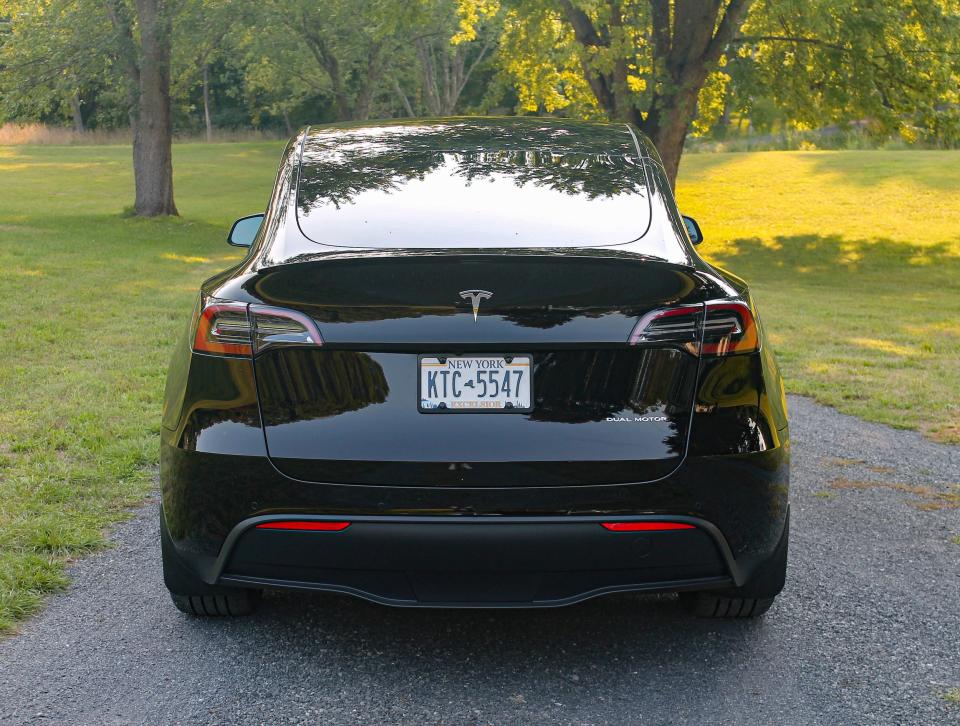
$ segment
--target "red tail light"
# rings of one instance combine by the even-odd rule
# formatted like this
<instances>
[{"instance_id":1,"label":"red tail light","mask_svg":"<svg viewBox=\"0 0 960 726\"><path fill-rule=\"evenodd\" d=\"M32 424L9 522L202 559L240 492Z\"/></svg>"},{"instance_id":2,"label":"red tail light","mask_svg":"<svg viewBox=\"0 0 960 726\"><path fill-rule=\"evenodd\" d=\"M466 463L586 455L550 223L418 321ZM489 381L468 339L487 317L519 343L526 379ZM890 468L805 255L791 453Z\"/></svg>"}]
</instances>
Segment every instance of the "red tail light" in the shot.
<instances>
[{"instance_id":1,"label":"red tail light","mask_svg":"<svg viewBox=\"0 0 960 726\"><path fill-rule=\"evenodd\" d=\"M247 315L246 304L227 302L209 302L203 304L198 317L193 346L194 351L224 355L242 355L249 356L252 352L250 327Z\"/></svg>"},{"instance_id":2,"label":"red tail light","mask_svg":"<svg viewBox=\"0 0 960 726\"><path fill-rule=\"evenodd\" d=\"M669 522L644 521L640 522L605 522L601 525L610 531L619 532L660 531L695 529L694 525L678 522Z\"/></svg>"},{"instance_id":3,"label":"red tail light","mask_svg":"<svg viewBox=\"0 0 960 726\"><path fill-rule=\"evenodd\" d=\"M341 531L350 526L350 522L334 521L316 521L293 520L289 521L266 522L256 525L256 528L264 529L285 530L314 531Z\"/></svg>"},{"instance_id":4,"label":"red tail light","mask_svg":"<svg viewBox=\"0 0 960 726\"><path fill-rule=\"evenodd\" d=\"M722 356L732 354L753 352L759 349L759 342L756 324L751 309L745 302L707 302L707 311L704 323L704 332L702 354Z\"/></svg>"},{"instance_id":5,"label":"red tail light","mask_svg":"<svg viewBox=\"0 0 960 726\"><path fill-rule=\"evenodd\" d=\"M693 354L697 354L700 336L700 321L703 310L703 305L685 305L671 308L664 308L651 311L642 317L634 328L629 340L630 345L657 343L679 344Z\"/></svg>"},{"instance_id":6,"label":"red tail light","mask_svg":"<svg viewBox=\"0 0 960 726\"><path fill-rule=\"evenodd\" d=\"M710 355L719 356L756 351L760 347L756 324L749 305L740 301L716 301L700 305L688 305L657 309L646 314L638 321L628 341L630 345L677 345L693 355Z\"/></svg>"},{"instance_id":7,"label":"red tail light","mask_svg":"<svg viewBox=\"0 0 960 726\"><path fill-rule=\"evenodd\" d=\"M196 321L193 349L198 352L226 355L250 356L273 347L294 346L322 346L322 339L314 321L300 312L262 305L248 305L243 303L209 300L202 303Z\"/></svg>"},{"instance_id":8,"label":"red tail light","mask_svg":"<svg viewBox=\"0 0 960 726\"><path fill-rule=\"evenodd\" d=\"M253 325L253 342L254 352L258 354L270 348L297 346L321 346L323 341L315 322L305 314L295 311L262 305L250 305L250 315Z\"/></svg>"}]
</instances>

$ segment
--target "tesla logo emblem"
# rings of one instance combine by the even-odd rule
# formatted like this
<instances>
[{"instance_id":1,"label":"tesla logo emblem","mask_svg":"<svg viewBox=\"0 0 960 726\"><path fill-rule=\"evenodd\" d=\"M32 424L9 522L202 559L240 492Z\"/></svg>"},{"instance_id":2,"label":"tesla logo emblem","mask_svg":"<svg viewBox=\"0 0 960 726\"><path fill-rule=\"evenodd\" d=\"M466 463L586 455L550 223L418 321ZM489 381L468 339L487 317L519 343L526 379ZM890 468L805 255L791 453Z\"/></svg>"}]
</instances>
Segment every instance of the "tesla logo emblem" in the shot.
<instances>
[{"instance_id":1,"label":"tesla logo emblem","mask_svg":"<svg viewBox=\"0 0 960 726\"><path fill-rule=\"evenodd\" d=\"M460 297L465 300L469 299L471 302L474 320L477 322L479 307L481 301L491 298L494 293L482 290L466 290L459 293Z\"/></svg>"}]
</instances>

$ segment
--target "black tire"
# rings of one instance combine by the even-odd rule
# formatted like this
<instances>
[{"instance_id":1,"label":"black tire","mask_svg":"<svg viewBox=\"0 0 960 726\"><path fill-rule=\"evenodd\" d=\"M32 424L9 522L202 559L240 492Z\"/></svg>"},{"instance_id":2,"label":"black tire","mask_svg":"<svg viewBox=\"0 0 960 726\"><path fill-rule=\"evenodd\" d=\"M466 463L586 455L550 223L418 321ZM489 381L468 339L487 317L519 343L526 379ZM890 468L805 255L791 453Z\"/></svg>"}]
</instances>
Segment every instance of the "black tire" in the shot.
<instances>
[{"instance_id":1,"label":"black tire","mask_svg":"<svg viewBox=\"0 0 960 726\"><path fill-rule=\"evenodd\" d=\"M741 587L722 590L683 594L682 598L689 603L694 614L699 617L716 618L750 618L762 615L770 609L776 597L783 589L785 582L788 554L790 519L788 510L783 532L776 549L769 559L759 566L750 580Z\"/></svg>"},{"instance_id":2,"label":"black tire","mask_svg":"<svg viewBox=\"0 0 960 726\"><path fill-rule=\"evenodd\" d=\"M171 598L175 606L182 612L196 616L237 616L249 614L253 612L259 599L259 591L238 589L234 592L229 594L205 595L182 595L171 592Z\"/></svg>"},{"instance_id":3,"label":"black tire","mask_svg":"<svg viewBox=\"0 0 960 726\"><path fill-rule=\"evenodd\" d=\"M197 616L236 616L249 614L254 611L259 600L260 590L221 587L209 585L193 573L181 560L175 552L165 521L165 517L161 511L160 520L160 531L162 562L164 582L176 607L182 612Z\"/></svg>"},{"instance_id":4,"label":"black tire","mask_svg":"<svg viewBox=\"0 0 960 726\"><path fill-rule=\"evenodd\" d=\"M767 612L773 603L775 598L735 598L719 596L708 593L694 593L691 604L694 614L699 617L712 618L748 618L760 616Z\"/></svg>"}]
</instances>

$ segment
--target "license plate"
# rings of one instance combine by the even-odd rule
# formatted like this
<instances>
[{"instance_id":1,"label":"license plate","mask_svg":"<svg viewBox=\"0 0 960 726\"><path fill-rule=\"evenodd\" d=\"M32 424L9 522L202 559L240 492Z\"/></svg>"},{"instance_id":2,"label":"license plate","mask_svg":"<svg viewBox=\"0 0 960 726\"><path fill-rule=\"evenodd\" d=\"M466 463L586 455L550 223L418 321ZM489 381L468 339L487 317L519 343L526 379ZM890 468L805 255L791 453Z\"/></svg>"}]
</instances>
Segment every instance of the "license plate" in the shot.
<instances>
[{"instance_id":1,"label":"license plate","mask_svg":"<svg viewBox=\"0 0 960 726\"><path fill-rule=\"evenodd\" d=\"M531 399L532 383L532 359L530 355L494 356L459 355L455 356L420 356L419 361L419 409L423 412L493 412L510 413L529 412L532 407Z\"/></svg>"}]
</instances>

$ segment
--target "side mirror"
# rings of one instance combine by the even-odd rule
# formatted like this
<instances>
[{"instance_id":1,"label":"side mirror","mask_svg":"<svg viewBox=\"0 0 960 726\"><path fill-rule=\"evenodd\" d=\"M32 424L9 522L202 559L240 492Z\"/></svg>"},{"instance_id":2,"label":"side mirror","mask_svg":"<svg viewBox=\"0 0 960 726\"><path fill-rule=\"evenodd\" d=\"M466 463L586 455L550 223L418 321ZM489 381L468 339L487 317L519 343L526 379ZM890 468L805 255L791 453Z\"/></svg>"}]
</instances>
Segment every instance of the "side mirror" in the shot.
<instances>
[{"instance_id":1,"label":"side mirror","mask_svg":"<svg viewBox=\"0 0 960 726\"><path fill-rule=\"evenodd\" d=\"M703 240L703 234L696 220L688 216L683 216L682 218L691 241L695 245L700 244Z\"/></svg>"},{"instance_id":2,"label":"side mirror","mask_svg":"<svg viewBox=\"0 0 960 726\"><path fill-rule=\"evenodd\" d=\"M257 214L244 217L237 220L233 225L227 237L227 242L231 245L239 247L250 247L255 239L264 218L264 214Z\"/></svg>"}]
</instances>

